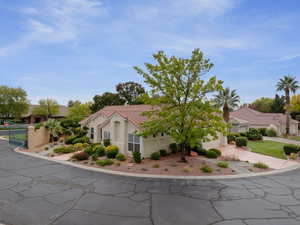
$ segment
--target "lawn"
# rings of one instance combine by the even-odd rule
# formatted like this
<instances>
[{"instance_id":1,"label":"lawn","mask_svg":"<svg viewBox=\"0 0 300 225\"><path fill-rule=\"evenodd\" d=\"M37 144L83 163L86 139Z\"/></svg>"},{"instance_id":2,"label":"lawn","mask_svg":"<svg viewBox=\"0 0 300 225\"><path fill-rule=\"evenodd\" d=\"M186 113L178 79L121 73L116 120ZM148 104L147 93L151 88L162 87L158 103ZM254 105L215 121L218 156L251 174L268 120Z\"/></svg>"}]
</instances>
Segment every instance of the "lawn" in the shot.
<instances>
[{"instance_id":1,"label":"lawn","mask_svg":"<svg viewBox=\"0 0 300 225\"><path fill-rule=\"evenodd\" d=\"M283 146L287 144L283 143L282 143L271 141L249 141L248 144L248 148L249 146L252 150L254 152L270 156L282 159L287 159L283 150Z\"/></svg>"},{"instance_id":2,"label":"lawn","mask_svg":"<svg viewBox=\"0 0 300 225\"><path fill-rule=\"evenodd\" d=\"M290 140L300 141L300 136L295 136L293 137L289 137Z\"/></svg>"}]
</instances>

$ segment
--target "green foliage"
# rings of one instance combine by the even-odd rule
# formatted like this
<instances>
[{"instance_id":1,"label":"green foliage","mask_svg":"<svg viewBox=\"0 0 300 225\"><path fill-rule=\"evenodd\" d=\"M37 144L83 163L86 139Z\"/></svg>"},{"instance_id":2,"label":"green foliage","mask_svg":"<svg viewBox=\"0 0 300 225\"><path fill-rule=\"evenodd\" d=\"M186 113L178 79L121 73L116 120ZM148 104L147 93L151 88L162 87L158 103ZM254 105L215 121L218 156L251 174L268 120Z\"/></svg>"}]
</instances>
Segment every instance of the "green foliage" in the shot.
<instances>
[{"instance_id":1,"label":"green foliage","mask_svg":"<svg viewBox=\"0 0 300 225\"><path fill-rule=\"evenodd\" d=\"M217 149L212 148L208 150L208 151L212 151L216 153L218 155L216 156L221 156L221 151L218 149Z\"/></svg>"},{"instance_id":2,"label":"green foliage","mask_svg":"<svg viewBox=\"0 0 300 225\"><path fill-rule=\"evenodd\" d=\"M0 86L0 118L7 119L11 118L18 119L23 115L27 113L29 108L29 102L27 98L27 94L25 90L21 88L11 88L7 86Z\"/></svg>"},{"instance_id":3,"label":"green foliage","mask_svg":"<svg viewBox=\"0 0 300 225\"><path fill-rule=\"evenodd\" d=\"M116 86L116 90L121 98L131 105L136 104L143 104L143 102L140 96L145 93L145 89L139 84L131 81L129 82L124 83L120 83Z\"/></svg>"},{"instance_id":4,"label":"green foliage","mask_svg":"<svg viewBox=\"0 0 300 225\"><path fill-rule=\"evenodd\" d=\"M285 111L285 100L284 96L280 96L276 94L275 97L275 98L271 106L271 112L274 113L284 113Z\"/></svg>"},{"instance_id":5,"label":"green foliage","mask_svg":"<svg viewBox=\"0 0 300 225\"><path fill-rule=\"evenodd\" d=\"M233 142L231 141L235 141L236 138L241 136L240 135L239 133L232 132L227 135L227 139L228 143Z\"/></svg>"},{"instance_id":6,"label":"green foliage","mask_svg":"<svg viewBox=\"0 0 300 225\"><path fill-rule=\"evenodd\" d=\"M39 105L34 108L33 107L33 112L31 112L35 115L38 115L45 116L47 120L50 116L51 116L59 114L59 106L56 100L52 99L42 99L40 100L39 101Z\"/></svg>"},{"instance_id":7,"label":"green foliage","mask_svg":"<svg viewBox=\"0 0 300 225\"><path fill-rule=\"evenodd\" d=\"M237 137L235 141L236 143L237 148L238 147L242 147L247 146L248 142L247 138L245 137L238 137L238 139Z\"/></svg>"},{"instance_id":8,"label":"green foliage","mask_svg":"<svg viewBox=\"0 0 300 225\"><path fill-rule=\"evenodd\" d=\"M160 149L159 152L162 157L164 157L168 155L167 151L164 149Z\"/></svg>"},{"instance_id":9,"label":"green foliage","mask_svg":"<svg viewBox=\"0 0 300 225\"><path fill-rule=\"evenodd\" d=\"M89 156L86 152L77 152L79 153L75 153L72 157L72 159L78 160L79 161L86 160L90 157Z\"/></svg>"},{"instance_id":10,"label":"green foliage","mask_svg":"<svg viewBox=\"0 0 300 225\"><path fill-rule=\"evenodd\" d=\"M253 128L249 128L249 131L247 133L247 138L250 140L256 141L258 140L262 140L263 138L259 131L257 129Z\"/></svg>"},{"instance_id":11,"label":"green foliage","mask_svg":"<svg viewBox=\"0 0 300 225\"><path fill-rule=\"evenodd\" d=\"M105 156L106 152L105 153L105 148L101 145L99 146L94 147L94 150L96 154L100 157Z\"/></svg>"},{"instance_id":12,"label":"green foliage","mask_svg":"<svg viewBox=\"0 0 300 225\"><path fill-rule=\"evenodd\" d=\"M202 148L197 150L198 155L202 156L206 156L207 152L207 150Z\"/></svg>"},{"instance_id":13,"label":"green foliage","mask_svg":"<svg viewBox=\"0 0 300 225\"><path fill-rule=\"evenodd\" d=\"M93 161L97 161L99 156L98 155L97 153L94 153L91 157Z\"/></svg>"},{"instance_id":14,"label":"green foliage","mask_svg":"<svg viewBox=\"0 0 300 225\"><path fill-rule=\"evenodd\" d=\"M100 95L95 95L93 98L93 103L90 108L91 108L92 112L94 113L100 110L106 106L117 105L124 105L125 101L125 100L121 98L119 94L116 93L106 92L104 94Z\"/></svg>"},{"instance_id":15,"label":"green foliage","mask_svg":"<svg viewBox=\"0 0 300 225\"><path fill-rule=\"evenodd\" d=\"M95 152L95 151L93 147L91 146L87 147L84 151L86 153L90 156L96 153Z\"/></svg>"},{"instance_id":16,"label":"green foliage","mask_svg":"<svg viewBox=\"0 0 300 225\"><path fill-rule=\"evenodd\" d=\"M300 152L300 146L289 144L290 145L285 145L283 148L283 149L285 153L285 154L290 155L292 153L296 153Z\"/></svg>"},{"instance_id":17,"label":"green foliage","mask_svg":"<svg viewBox=\"0 0 300 225\"><path fill-rule=\"evenodd\" d=\"M70 153L75 152L75 148L72 146L64 146L56 148L52 151L55 153L59 153L66 154Z\"/></svg>"},{"instance_id":18,"label":"green foliage","mask_svg":"<svg viewBox=\"0 0 300 225\"><path fill-rule=\"evenodd\" d=\"M252 165L256 168L264 169L268 169L269 168L268 165L265 164L261 162L257 162L259 163L255 163Z\"/></svg>"},{"instance_id":19,"label":"green foliage","mask_svg":"<svg viewBox=\"0 0 300 225\"><path fill-rule=\"evenodd\" d=\"M178 150L177 144L175 143L171 143L169 146L170 149L172 153L176 153Z\"/></svg>"},{"instance_id":20,"label":"green foliage","mask_svg":"<svg viewBox=\"0 0 300 225\"><path fill-rule=\"evenodd\" d=\"M84 136L85 137L76 137L72 142L72 144L83 143L89 143L90 141L88 137Z\"/></svg>"},{"instance_id":21,"label":"green foliage","mask_svg":"<svg viewBox=\"0 0 300 225\"><path fill-rule=\"evenodd\" d=\"M200 168L204 173L212 173L213 172L213 168L207 165L205 165Z\"/></svg>"},{"instance_id":22,"label":"green foliage","mask_svg":"<svg viewBox=\"0 0 300 225\"><path fill-rule=\"evenodd\" d=\"M249 107L257 111L265 113L270 113L271 111L271 107L273 104L274 100L271 98L261 97L263 98L260 98L256 100L252 103L251 103Z\"/></svg>"},{"instance_id":23,"label":"green foliage","mask_svg":"<svg viewBox=\"0 0 300 225\"><path fill-rule=\"evenodd\" d=\"M209 151L206 152L206 157L209 158L218 158L218 154L214 151L209 150Z\"/></svg>"},{"instance_id":24,"label":"green foliage","mask_svg":"<svg viewBox=\"0 0 300 225\"><path fill-rule=\"evenodd\" d=\"M258 128L259 133L263 136L267 136L267 131L266 133L267 129L265 128Z\"/></svg>"},{"instance_id":25,"label":"green foliage","mask_svg":"<svg viewBox=\"0 0 300 225\"><path fill-rule=\"evenodd\" d=\"M65 144L73 144L73 141L78 137L74 136L70 136L66 138L65 139Z\"/></svg>"},{"instance_id":26,"label":"green foliage","mask_svg":"<svg viewBox=\"0 0 300 225\"><path fill-rule=\"evenodd\" d=\"M153 152L150 157L152 160L159 160L161 156L159 152Z\"/></svg>"},{"instance_id":27,"label":"green foliage","mask_svg":"<svg viewBox=\"0 0 300 225\"><path fill-rule=\"evenodd\" d=\"M266 135L269 137L277 137L277 131L275 129L271 128L266 130Z\"/></svg>"},{"instance_id":28,"label":"green foliage","mask_svg":"<svg viewBox=\"0 0 300 225\"><path fill-rule=\"evenodd\" d=\"M300 94L292 96L291 101L291 112L298 113L300 113Z\"/></svg>"},{"instance_id":29,"label":"green foliage","mask_svg":"<svg viewBox=\"0 0 300 225\"><path fill-rule=\"evenodd\" d=\"M118 147L114 145L110 145L105 148L106 152L106 156L109 158L115 158L119 151Z\"/></svg>"},{"instance_id":30,"label":"green foliage","mask_svg":"<svg viewBox=\"0 0 300 225\"><path fill-rule=\"evenodd\" d=\"M217 166L221 168L228 168L229 167L229 163L227 162L221 161L217 163Z\"/></svg>"},{"instance_id":31,"label":"green foliage","mask_svg":"<svg viewBox=\"0 0 300 225\"><path fill-rule=\"evenodd\" d=\"M135 163L141 163L142 159L141 158L141 153L139 152L133 152L133 158Z\"/></svg>"},{"instance_id":32,"label":"green foliage","mask_svg":"<svg viewBox=\"0 0 300 225\"><path fill-rule=\"evenodd\" d=\"M110 139L104 139L103 143L105 147L109 146L111 144Z\"/></svg>"},{"instance_id":33,"label":"green foliage","mask_svg":"<svg viewBox=\"0 0 300 225\"><path fill-rule=\"evenodd\" d=\"M50 142L54 141L52 140L53 138L56 139L60 137L63 133L63 128L60 123L60 121L52 119L51 119L47 121L46 121L44 125L46 129L50 132Z\"/></svg>"},{"instance_id":34,"label":"green foliage","mask_svg":"<svg viewBox=\"0 0 300 225\"><path fill-rule=\"evenodd\" d=\"M89 103L85 103L75 102L69 109L68 118L72 119L79 120L79 121L83 119L91 114L90 104Z\"/></svg>"},{"instance_id":35,"label":"green foliage","mask_svg":"<svg viewBox=\"0 0 300 225\"><path fill-rule=\"evenodd\" d=\"M79 151L83 150L84 146L83 143L78 143L74 145L75 151Z\"/></svg>"},{"instance_id":36,"label":"green foliage","mask_svg":"<svg viewBox=\"0 0 300 225\"><path fill-rule=\"evenodd\" d=\"M159 133L167 133L173 138L176 143L193 146L200 142L207 141L213 139L217 139L219 132L224 133L227 127L220 115L220 110L215 107L208 98L208 94L222 90L222 81L218 81L215 77L211 77L207 82L201 77L209 71L214 66L209 60L204 58L203 53L198 49L194 49L191 59L178 58L174 56L168 57L161 51L153 55L156 64L145 63L147 73L135 66L136 71L144 77L144 82L148 84L150 88L149 94L145 94L143 98L146 104L152 105L154 109L143 113L150 119L141 125L143 129L140 133L143 136L148 136ZM182 158L184 158L185 152L185 147L182 153Z\"/></svg>"},{"instance_id":37,"label":"green foliage","mask_svg":"<svg viewBox=\"0 0 300 225\"><path fill-rule=\"evenodd\" d=\"M103 167L108 166L114 164L114 161L110 159L106 159L102 160L99 160L95 163L98 163L96 164Z\"/></svg>"},{"instance_id":38,"label":"green foliage","mask_svg":"<svg viewBox=\"0 0 300 225\"><path fill-rule=\"evenodd\" d=\"M289 158L293 160L296 160L298 157L298 153L291 153Z\"/></svg>"},{"instance_id":39,"label":"green foliage","mask_svg":"<svg viewBox=\"0 0 300 225\"><path fill-rule=\"evenodd\" d=\"M119 152L116 156L116 159L120 161L125 161L126 160L126 156L124 154L120 153Z\"/></svg>"}]
</instances>

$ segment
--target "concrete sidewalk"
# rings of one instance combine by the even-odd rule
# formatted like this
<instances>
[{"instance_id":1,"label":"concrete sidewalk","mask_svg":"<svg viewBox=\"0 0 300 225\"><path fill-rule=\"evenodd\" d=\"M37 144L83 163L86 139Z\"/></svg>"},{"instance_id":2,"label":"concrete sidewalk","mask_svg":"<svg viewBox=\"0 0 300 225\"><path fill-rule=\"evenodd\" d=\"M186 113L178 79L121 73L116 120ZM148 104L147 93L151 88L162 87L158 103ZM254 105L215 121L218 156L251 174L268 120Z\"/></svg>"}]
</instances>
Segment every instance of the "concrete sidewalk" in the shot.
<instances>
[{"instance_id":1,"label":"concrete sidewalk","mask_svg":"<svg viewBox=\"0 0 300 225\"><path fill-rule=\"evenodd\" d=\"M278 137L263 137L263 140L268 140L278 142L289 144L300 145L300 141L297 141L284 138Z\"/></svg>"}]
</instances>

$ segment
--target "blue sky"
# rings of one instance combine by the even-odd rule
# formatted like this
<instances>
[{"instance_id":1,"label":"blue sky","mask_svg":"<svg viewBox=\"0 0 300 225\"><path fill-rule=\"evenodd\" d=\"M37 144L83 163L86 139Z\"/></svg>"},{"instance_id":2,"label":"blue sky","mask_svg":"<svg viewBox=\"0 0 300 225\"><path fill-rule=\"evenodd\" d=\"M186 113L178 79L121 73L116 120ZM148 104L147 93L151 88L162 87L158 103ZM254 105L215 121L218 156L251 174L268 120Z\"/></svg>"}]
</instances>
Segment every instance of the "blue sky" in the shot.
<instances>
[{"instance_id":1,"label":"blue sky","mask_svg":"<svg viewBox=\"0 0 300 225\"><path fill-rule=\"evenodd\" d=\"M153 53L163 49L168 55L175 55L188 58L194 48L200 48L215 65L210 74L224 81L225 85L237 90L243 102L250 102L259 97L273 97L275 93L275 84L282 75L291 74L300 79L300 0L152 0L4 0L0 0L0 56L1 84L23 87L27 92L32 103L36 103L41 98L54 98L64 105L71 99L75 100L90 101L94 95L114 90L117 83L131 80L142 83L142 79L131 67L135 65L142 66L144 62L151 62Z\"/></svg>"}]
</instances>

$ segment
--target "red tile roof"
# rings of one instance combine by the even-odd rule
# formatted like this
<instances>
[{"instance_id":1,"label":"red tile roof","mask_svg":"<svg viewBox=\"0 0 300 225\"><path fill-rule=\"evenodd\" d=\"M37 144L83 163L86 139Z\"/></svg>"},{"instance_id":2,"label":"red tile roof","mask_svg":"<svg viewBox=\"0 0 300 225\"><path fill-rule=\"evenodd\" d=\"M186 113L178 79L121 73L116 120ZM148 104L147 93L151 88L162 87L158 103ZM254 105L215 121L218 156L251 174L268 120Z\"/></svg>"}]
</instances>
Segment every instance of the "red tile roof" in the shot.
<instances>
[{"instance_id":1,"label":"red tile roof","mask_svg":"<svg viewBox=\"0 0 300 225\"><path fill-rule=\"evenodd\" d=\"M286 118L286 116L284 114L280 113L265 113L259 112L255 110L251 109L247 107L243 107L239 109L230 113L230 117L234 117L240 119L248 121L250 124L261 125L266 125L275 124L273 125L285 124ZM291 123L299 123L295 120L291 120Z\"/></svg>"}]
</instances>

